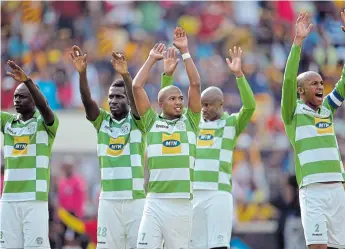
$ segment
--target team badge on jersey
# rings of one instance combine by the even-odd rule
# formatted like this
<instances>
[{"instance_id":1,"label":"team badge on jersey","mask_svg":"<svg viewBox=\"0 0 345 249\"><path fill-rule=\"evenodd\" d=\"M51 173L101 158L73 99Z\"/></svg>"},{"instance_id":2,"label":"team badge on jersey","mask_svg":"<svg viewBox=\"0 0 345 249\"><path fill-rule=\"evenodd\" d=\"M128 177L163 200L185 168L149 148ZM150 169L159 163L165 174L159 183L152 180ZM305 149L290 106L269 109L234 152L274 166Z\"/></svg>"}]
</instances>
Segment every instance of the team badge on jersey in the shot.
<instances>
[{"instance_id":1,"label":"team badge on jersey","mask_svg":"<svg viewBox=\"0 0 345 249\"><path fill-rule=\"evenodd\" d=\"M186 128L186 126L184 122L182 121L178 121L175 126L177 129L177 130L182 131L184 131Z\"/></svg>"},{"instance_id":2,"label":"team badge on jersey","mask_svg":"<svg viewBox=\"0 0 345 249\"><path fill-rule=\"evenodd\" d=\"M215 130L200 130L198 138L197 145L198 146L208 147L213 145L215 133Z\"/></svg>"},{"instance_id":3,"label":"team badge on jersey","mask_svg":"<svg viewBox=\"0 0 345 249\"><path fill-rule=\"evenodd\" d=\"M35 122L28 124L27 129L28 133L32 134L36 132L37 127L37 123Z\"/></svg>"},{"instance_id":4,"label":"team badge on jersey","mask_svg":"<svg viewBox=\"0 0 345 249\"><path fill-rule=\"evenodd\" d=\"M125 138L123 137L120 137L116 138L110 138L109 144L107 150L107 154L111 156L119 156L122 152L124 148L125 144Z\"/></svg>"},{"instance_id":5,"label":"team badge on jersey","mask_svg":"<svg viewBox=\"0 0 345 249\"><path fill-rule=\"evenodd\" d=\"M28 145L30 140L29 136L22 136L20 137L14 137L14 144L12 152L13 157L14 156L27 155L28 153Z\"/></svg>"},{"instance_id":6,"label":"team badge on jersey","mask_svg":"<svg viewBox=\"0 0 345 249\"><path fill-rule=\"evenodd\" d=\"M318 134L333 134L334 132L333 125L330 119L323 119L315 117L315 125Z\"/></svg>"},{"instance_id":7,"label":"team badge on jersey","mask_svg":"<svg viewBox=\"0 0 345 249\"><path fill-rule=\"evenodd\" d=\"M121 128L121 134L125 135L129 134L130 130L130 124L128 123L126 123L122 125Z\"/></svg>"},{"instance_id":8,"label":"team badge on jersey","mask_svg":"<svg viewBox=\"0 0 345 249\"><path fill-rule=\"evenodd\" d=\"M180 134L178 133L177 133L170 135L166 134L162 134L162 154L178 154L182 152Z\"/></svg>"}]
</instances>

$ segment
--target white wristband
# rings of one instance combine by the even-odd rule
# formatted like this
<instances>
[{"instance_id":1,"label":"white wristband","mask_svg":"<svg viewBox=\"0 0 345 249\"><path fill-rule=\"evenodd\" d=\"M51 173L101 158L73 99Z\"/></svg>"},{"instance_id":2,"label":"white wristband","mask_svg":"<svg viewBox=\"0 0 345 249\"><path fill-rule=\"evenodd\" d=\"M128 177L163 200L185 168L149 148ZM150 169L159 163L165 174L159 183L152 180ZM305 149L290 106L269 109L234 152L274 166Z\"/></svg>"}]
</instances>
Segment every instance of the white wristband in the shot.
<instances>
[{"instance_id":1,"label":"white wristband","mask_svg":"<svg viewBox=\"0 0 345 249\"><path fill-rule=\"evenodd\" d=\"M189 58L191 58L191 57L190 53L186 53L182 54L183 61L184 60L185 60Z\"/></svg>"}]
</instances>

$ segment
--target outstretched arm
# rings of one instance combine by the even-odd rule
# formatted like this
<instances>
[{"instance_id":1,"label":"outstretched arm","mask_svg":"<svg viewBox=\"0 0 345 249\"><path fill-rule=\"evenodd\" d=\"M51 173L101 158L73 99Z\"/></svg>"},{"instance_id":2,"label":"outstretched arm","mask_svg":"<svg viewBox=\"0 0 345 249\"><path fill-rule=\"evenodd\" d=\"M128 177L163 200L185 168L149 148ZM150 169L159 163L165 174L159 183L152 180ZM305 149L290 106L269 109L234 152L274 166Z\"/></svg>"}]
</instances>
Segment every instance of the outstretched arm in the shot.
<instances>
[{"instance_id":1,"label":"outstretched arm","mask_svg":"<svg viewBox=\"0 0 345 249\"><path fill-rule=\"evenodd\" d=\"M176 68L179 61L179 60L177 57L177 52L175 48L174 47L170 47L165 54L164 59L164 72L161 77L161 89L162 89L168 86L173 85L173 74Z\"/></svg>"},{"instance_id":2,"label":"outstretched arm","mask_svg":"<svg viewBox=\"0 0 345 249\"><path fill-rule=\"evenodd\" d=\"M24 83L28 89L32 97L37 108L41 114L43 118L46 125L49 126L53 125L55 119L54 114L47 101L43 94L41 92L35 84L25 73L19 66L12 61L7 62L10 67L11 67L12 71L13 72L7 72L7 75L10 76L16 80L16 81Z\"/></svg>"},{"instance_id":3,"label":"outstretched arm","mask_svg":"<svg viewBox=\"0 0 345 249\"><path fill-rule=\"evenodd\" d=\"M96 102L92 99L91 92L88 84L87 75L87 60L86 55L85 53L84 55L79 47L74 45L72 48L72 51L70 51L70 55L77 70L79 74L79 86L82 102L84 106L86 112L87 118L91 121L95 121L99 115L100 111L98 106Z\"/></svg>"},{"instance_id":4,"label":"outstretched arm","mask_svg":"<svg viewBox=\"0 0 345 249\"><path fill-rule=\"evenodd\" d=\"M254 113L256 106L254 95L245 77L242 72L241 67L242 49L235 46L233 50L229 49L231 59L231 63L227 57L226 60L227 64L230 70L236 77L237 84L239 89L241 98L243 103L243 106L240 111L237 117L236 124L236 130L237 136L245 129L251 118Z\"/></svg>"},{"instance_id":5,"label":"outstretched arm","mask_svg":"<svg viewBox=\"0 0 345 249\"><path fill-rule=\"evenodd\" d=\"M133 94L137 110L141 118L149 109L151 105L149 99L145 90L144 87L149 75L149 73L152 67L156 62L157 61L163 59L163 52L165 48L165 45L161 43L157 44L154 44L156 45L152 48L148 57L144 64L139 71L135 77L133 81Z\"/></svg>"},{"instance_id":6,"label":"outstretched arm","mask_svg":"<svg viewBox=\"0 0 345 249\"><path fill-rule=\"evenodd\" d=\"M300 13L296 22L296 32L294 40L287 62L285 69L284 76L282 92L281 109L282 114L282 118L285 124L289 124L292 120L296 106L297 96L297 77L300 58L301 48L303 41L307 37L311 30L313 25L309 23L307 14Z\"/></svg>"},{"instance_id":7,"label":"outstretched arm","mask_svg":"<svg viewBox=\"0 0 345 249\"><path fill-rule=\"evenodd\" d=\"M178 27L174 31L174 36L173 45L178 48L183 58L190 84L188 94L188 107L192 112L197 113L201 113L201 83L200 76L194 63L189 53L188 44L188 40L185 32L182 28Z\"/></svg>"},{"instance_id":8,"label":"outstretched arm","mask_svg":"<svg viewBox=\"0 0 345 249\"><path fill-rule=\"evenodd\" d=\"M112 52L112 56L113 58L111 61L114 68L122 77L125 83L127 95L128 95L129 100L132 114L137 118L140 118L139 114L136 107L132 88L132 78L129 72L128 71L128 67L127 62L123 54L119 53Z\"/></svg>"}]
</instances>

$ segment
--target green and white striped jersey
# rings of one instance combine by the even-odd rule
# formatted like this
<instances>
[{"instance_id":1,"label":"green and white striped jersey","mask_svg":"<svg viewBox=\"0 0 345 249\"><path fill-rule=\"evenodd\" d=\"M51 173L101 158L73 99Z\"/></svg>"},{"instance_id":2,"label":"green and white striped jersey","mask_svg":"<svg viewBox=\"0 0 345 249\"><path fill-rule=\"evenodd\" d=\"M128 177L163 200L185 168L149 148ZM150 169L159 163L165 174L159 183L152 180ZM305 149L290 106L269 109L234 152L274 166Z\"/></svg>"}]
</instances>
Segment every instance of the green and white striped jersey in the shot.
<instances>
[{"instance_id":1,"label":"green and white striped jersey","mask_svg":"<svg viewBox=\"0 0 345 249\"><path fill-rule=\"evenodd\" d=\"M168 120L160 117L151 107L140 120L144 126L145 131L147 131L147 149L148 167L150 174L147 198L183 198L192 199L192 182L196 151L196 136L200 119L200 113L193 113L189 108L180 118L173 120Z\"/></svg>"},{"instance_id":2,"label":"green and white striped jersey","mask_svg":"<svg viewBox=\"0 0 345 249\"><path fill-rule=\"evenodd\" d=\"M100 113L96 120L92 122L97 131L98 139L97 152L99 159L99 163L101 174L101 192L100 199L136 199L145 198L144 185L144 175L143 171L145 144L145 136L137 126L141 124L129 113L126 118L120 121L115 120L111 118L111 114L100 108Z\"/></svg>"},{"instance_id":3,"label":"green and white striped jersey","mask_svg":"<svg viewBox=\"0 0 345 249\"><path fill-rule=\"evenodd\" d=\"M5 166L4 189L2 195L2 200L9 201L30 201L34 200L47 201L50 182L50 161L52 146L55 138L59 123L58 117L54 114L54 122L51 126L47 126L39 112L37 110L31 119L26 121L20 120L18 115L12 114L5 112L1 112L1 130L4 135L4 150Z\"/></svg>"},{"instance_id":4,"label":"green and white striped jersey","mask_svg":"<svg viewBox=\"0 0 345 249\"><path fill-rule=\"evenodd\" d=\"M301 47L293 45L287 63L284 76L282 102L282 116L287 134L295 152L295 168L298 185L302 187L312 183L334 181L345 181L345 174L334 130L334 120L333 116L337 108L341 105L344 100L345 94L345 69L343 69L342 75L336 86L330 94L324 98L323 104L318 111L315 111L301 101L297 99L297 76L300 57Z\"/></svg>"}]
</instances>

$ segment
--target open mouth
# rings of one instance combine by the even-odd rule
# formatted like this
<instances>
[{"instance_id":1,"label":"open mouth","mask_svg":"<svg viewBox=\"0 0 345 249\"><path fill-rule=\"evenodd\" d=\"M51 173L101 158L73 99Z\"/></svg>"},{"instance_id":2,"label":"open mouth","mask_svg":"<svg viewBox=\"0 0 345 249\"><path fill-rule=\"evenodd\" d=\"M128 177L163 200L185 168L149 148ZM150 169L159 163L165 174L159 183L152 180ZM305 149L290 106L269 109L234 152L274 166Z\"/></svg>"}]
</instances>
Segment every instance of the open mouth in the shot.
<instances>
[{"instance_id":1,"label":"open mouth","mask_svg":"<svg viewBox=\"0 0 345 249\"><path fill-rule=\"evenodd\" d=\"M179 112L183 109L180 107L175 107L175 109L174 107L175 111Z\"/></svg>"},{"instance_id":2,"label":"open mouth","mask_svg":"<svg viewBox=\"0 0 345 249\"><path fill-rule=\"evenodd\" d=\"M316 93L315 95L317 99L321 99L322 101L323 97L323 93Z\"/></svg>"}]
</instances>

